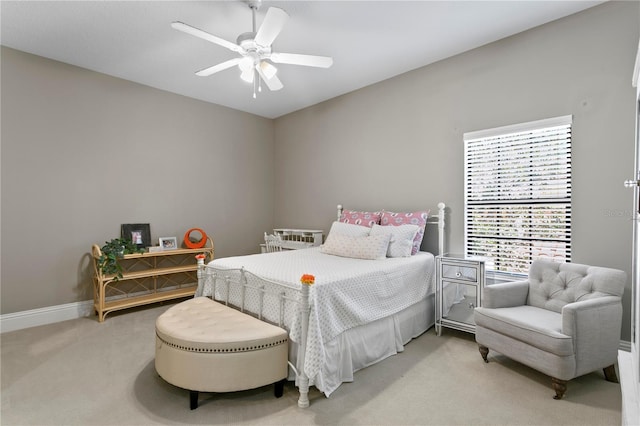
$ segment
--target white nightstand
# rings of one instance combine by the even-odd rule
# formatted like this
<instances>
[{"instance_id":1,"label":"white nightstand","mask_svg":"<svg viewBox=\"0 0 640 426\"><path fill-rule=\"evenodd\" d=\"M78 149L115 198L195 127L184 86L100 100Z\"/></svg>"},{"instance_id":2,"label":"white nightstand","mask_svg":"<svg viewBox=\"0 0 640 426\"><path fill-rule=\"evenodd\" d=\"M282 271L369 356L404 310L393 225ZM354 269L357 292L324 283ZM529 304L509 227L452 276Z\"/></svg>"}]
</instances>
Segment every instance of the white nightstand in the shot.
<instances>
[{"instance_id":1,"label":"white nightstand","mask_svg":"<svg viewBox=\"0 0 640 426\"><path fill-rule=\"evenodd\" d=\"M475 333L475 324L473 316L474 308L481 305L481 290L485 285L485 262L481 260L464 258L464 256L446 255L436 257L436 317L435 326L438 337L444 327Z\"/></svg>"}]
</instances>

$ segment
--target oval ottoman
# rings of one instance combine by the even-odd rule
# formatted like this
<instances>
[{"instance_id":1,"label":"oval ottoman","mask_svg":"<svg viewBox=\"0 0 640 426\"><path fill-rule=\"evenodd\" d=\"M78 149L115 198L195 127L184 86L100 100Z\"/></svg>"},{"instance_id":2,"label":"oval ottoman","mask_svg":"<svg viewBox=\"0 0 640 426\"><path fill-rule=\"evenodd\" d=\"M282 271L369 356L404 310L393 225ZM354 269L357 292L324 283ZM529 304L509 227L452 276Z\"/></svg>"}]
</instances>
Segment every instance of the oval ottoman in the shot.
<instances>
[{"instance_id":1,"label":"oval ottoman","mask_svg":"<svg viewBox=\"0 0 640 426\"><path fill-rule=\"evenodd\" d=\"M190 409L198 408L198 392L227 392L251 389L274 383L276 397L282 396L284 383L288 373L288 335L284 329L272 325L205 297L197 297L175 305L159 316L156 322L156 337L155 368L159 375L167 382L190 391Z\"/></svg>"}]
</instances>

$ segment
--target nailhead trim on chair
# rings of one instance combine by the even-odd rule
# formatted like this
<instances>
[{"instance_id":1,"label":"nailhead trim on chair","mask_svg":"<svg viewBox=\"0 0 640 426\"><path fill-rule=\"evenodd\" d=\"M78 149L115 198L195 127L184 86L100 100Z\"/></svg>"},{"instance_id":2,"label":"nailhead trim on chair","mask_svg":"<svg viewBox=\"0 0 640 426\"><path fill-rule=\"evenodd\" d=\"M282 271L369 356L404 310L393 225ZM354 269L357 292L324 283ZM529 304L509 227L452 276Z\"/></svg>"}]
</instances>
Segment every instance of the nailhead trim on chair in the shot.
<instances>
[{"instance_id":1,"label":"nailhead trim on chair","mask_svg":"<svg viewBox=\"0 0 640 426\"><path fill-rule=\"evenodd\" d=\"M282 344L287 343L288 339L287 338L274 342L268 344L264 344L255 346L246 347L242 347L230 349L196 348L189 347L168 342L156 333L156 336L165 344L171 347L182 350L190 352L211 353L229 353L246 352L266 349L272 347L278 346Z\"/></svg>"}]
</instances>

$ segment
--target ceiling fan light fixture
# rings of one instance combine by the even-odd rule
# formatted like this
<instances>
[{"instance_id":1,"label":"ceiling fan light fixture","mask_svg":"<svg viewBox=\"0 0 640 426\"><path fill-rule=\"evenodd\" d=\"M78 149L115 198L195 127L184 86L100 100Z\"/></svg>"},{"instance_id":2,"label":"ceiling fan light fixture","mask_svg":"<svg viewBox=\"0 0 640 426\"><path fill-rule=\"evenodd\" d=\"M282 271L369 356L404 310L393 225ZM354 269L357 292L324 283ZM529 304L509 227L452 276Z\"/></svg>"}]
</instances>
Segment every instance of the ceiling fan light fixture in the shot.
<instances>
[{"instance_id":1,"label":"ceiling fan light fixture","mask_svg":"<svg viewBox=\"0 0 640 426\"><path fill-rule=\"evenodd\" d=\"M254 62L252 58L248 56L244 56L240 61L238 65L240 69L242 72L246 72L252 69L254 64Z\"/></svg>"},{"instance_id":2,"label":"ceiling fan light fixture","mask_svg":"<svg viewBox=\"0 0 640 426\"><path fill-rule=\"evenodd\" d=\"M254 79L254 71L253 67L250 68L242 71L241 75L240 76L242 80L248 83L253 83Z\"/></svg>"},{"instance_id":3,"label":"ceiling fan light fixture","mask_svg":"<svg viewBox=\"0 0 640 426\"><path fill-rule=\"evenodd\" d=\"M271 79L274 75L275 76L278 70L276 67L269 63L265 61L261 61L259 66L263 74L267 79Z\"/></svg>"}]
</instances>

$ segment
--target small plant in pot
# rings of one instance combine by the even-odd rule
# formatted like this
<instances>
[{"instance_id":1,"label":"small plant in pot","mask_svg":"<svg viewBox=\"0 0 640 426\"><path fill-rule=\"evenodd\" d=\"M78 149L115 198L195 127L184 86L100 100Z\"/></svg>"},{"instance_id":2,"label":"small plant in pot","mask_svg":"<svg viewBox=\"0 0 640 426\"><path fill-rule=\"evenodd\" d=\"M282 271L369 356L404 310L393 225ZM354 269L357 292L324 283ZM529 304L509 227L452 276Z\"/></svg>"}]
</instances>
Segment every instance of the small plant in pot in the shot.
<instances>
[{"instance_id":1,"label":"small plant in pot","mask_svg":"<svg viewBox=\"0 0 640 426\"><path fill-rule=\"evenodd\" d=\"M104 275L115 275L115 280L122 278L122 268L117 259L123 258L125 254L140 253L144 251L143 249L139 249L130 239L117 238L107 242L101 248L101 255L98 259L98 265Z\"/></svg>"}]
</instances>

